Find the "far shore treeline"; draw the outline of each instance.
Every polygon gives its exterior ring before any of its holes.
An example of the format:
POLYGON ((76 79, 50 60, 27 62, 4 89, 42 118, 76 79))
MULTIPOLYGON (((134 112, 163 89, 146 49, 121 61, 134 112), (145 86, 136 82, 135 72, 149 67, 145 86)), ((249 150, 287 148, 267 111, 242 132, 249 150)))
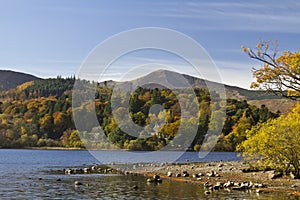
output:
MULTIPOLYGON (((0 147, 5 148, 48 147, 84 148, 83 144, 75 127, 72 114, 72 89, 75 81, 75 77, 65 78, 57 77, 57 78, 38 80, 27 82, 13 89, 0 92, 0 147)), ((141 134, 151 134, 151 137, 145 138, 138 138, 125 134, 116 123, 112 115, 110 100, 113 88, 105 85, 98 85, 94 102, 99 123, 109 141, 104 139, 100 142, 93 144, 93 148, 100 148, 107 149, 116 148, 110 143, 114 143, 118 148, 132 150, 157 150, 169 143, 175 135, 180 124, 181 112, 179 104, 175 95, 171 90, 154 88, 139 88, 131 94, 127 93, 121 94, 130 98, 130 115, 135 124, 142 126, 146 126, 150 121, 150 117, 154 117, 158 120, 164 120, 167 122, 157 133, 153 134, 153 126, 141 134), (161 104, 168 112, 161 112, 149 116, 149 108, 155 104, 161 104)), ((248 104, 247 101, 240 101, 232 99, 228 99, 226 109, 226 118, 222 132, 214 149, 216 151, 234 151, 237 145, 246 139, 246 130, 249 130, 258 123, 265 122, 269 119, 278 117, 278 115, 269 111, 267 107, 263 106, 259 108, 248 104)), ((198 119, 189 119, 188 122, 198 126, 197 134, 191 145, 191 149, 199 150, 208 128, 212 108, 218 106, 211 103, 211 95, 207 89, 194 88, 199 108, 198 119)), ((84 134, 96 134, 100 131, 95 128, 84 134)), ((123 113, 125 108, 119 107, 115 112, 123 113)), ((90 105, 88 102, 80 107, 84 109, 90 105)), ((83 89, 82 96, 86 92, 83 89)))

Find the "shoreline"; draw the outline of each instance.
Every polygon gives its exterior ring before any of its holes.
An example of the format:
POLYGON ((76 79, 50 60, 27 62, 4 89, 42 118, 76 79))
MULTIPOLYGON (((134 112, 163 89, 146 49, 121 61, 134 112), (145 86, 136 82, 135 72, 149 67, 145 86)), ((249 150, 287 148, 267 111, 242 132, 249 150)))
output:
POLYGON ((136 175, 147 177, 147 183, 167 181, 179 182, 189 184, 195 184, 203 186, 206 194, 210 195, 213 191, 224 190, 230 192, 235 191, 239 191, 243 192, 248 191, 252 191, 258 193, 283 193, 300 197, 300 179, 294 179, 289 176, 275 177, 274 171, 244 172, 242 170, 250 166, 242 161, 224 161, 220 162, 203 162, 179 164, 153 164, 149 163, 123 164, 117 164, 107 165, 103 164, 97 165, 76 167, 65 170, 59 173, 71 174, 82 173, 118 173, 126 176, 129 175, 137 176, 136 175))
MULTIPOLYGON (((223 162, 211 162, 199 163, 177 164, 168 164, 162 168, 152 172, 143 171, 137 174, 143 175, 148 177, 152 177, 155 175, 159 175, 163 179, 171 181, 180 182, 203 185, 204 186, 210 184, 213 186, 230 182, 237 184, 241 184, 264 185, 264 187, 250 187, 246 189, 250 190, 256 190, 256 192, 277 192, 288 193, 292 195, 300 196, 300 179, 293 179, 290 177, 285 175, 281 177, 275 178, 271 178, 274 171, 246 172, 242 172, 242 169, 249 167, 248 165, 243 163, 243 161, 227 161, 223 162), (214 176, 210 176, 212 172, 219 175, 214 176), (183 177, 185 176, 183 172, 187 172, 189 176, 183 177), (173 174, 170 176, 171 172, 173 174)), ((244 189, 238 189, 238 187, 234 188, 238 190, 245 191, 244 189)), ((233 189, 234 187, 229 187, 225 189, 233 189)), ((208 186, 206 190, 209 190, 208 186)))

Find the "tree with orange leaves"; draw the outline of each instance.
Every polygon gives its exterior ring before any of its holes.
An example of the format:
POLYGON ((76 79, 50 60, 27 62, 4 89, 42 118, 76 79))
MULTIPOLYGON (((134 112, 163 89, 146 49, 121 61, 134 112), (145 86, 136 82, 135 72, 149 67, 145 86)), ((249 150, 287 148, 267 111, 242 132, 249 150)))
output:
POLYGON ((278 50, 278 44, 271 41, 267 41, 261 40, 256 46, 255 50, 242 46, 242 50, 247 53, 250 58, 257 60, 263 63, 263 67, 253 70, 253 75, 257 80, 251 84, 251 88, 258 89, 266 90, 275 94, 291 99, 296 100, 300 100, 300 51, 296 52, 284 51, 281 55, 277 56, 278 50))

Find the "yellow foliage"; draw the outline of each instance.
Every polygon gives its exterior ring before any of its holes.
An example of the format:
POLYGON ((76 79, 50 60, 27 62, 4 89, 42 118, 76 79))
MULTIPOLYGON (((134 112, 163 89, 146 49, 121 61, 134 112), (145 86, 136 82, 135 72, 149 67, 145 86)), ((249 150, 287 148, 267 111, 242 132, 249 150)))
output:
POLYGON ((283 170, 287 170, 292 169, 296 175, 300 175, 299 159, 300 145, 300 104, 297 104, 293 111, 286 116, 280 116, 279 118, 273 119, 265 123, 257 125, 247 132, 247 140, 238 145, 237 150, 242 152, 246 159, 255 159, 264 158, 261 163, 283 170))
POLYGON ((34 81, 29 81, 31 82, 26 82, 18 86, 17 87, 17 91, 22 91, 29 87, 30 85, 31 87, 34 83, 34 81))

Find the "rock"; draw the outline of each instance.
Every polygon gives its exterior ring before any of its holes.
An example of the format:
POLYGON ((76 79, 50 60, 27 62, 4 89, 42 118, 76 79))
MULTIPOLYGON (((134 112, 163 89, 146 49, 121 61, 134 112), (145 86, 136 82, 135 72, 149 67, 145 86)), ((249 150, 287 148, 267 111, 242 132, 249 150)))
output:
POLYGON ((162 179, 158 178, 160 179, 156 179, 155 182, 158 183, 162 183, 162 179))
POLYGON ((219 182, 217 183, 215 183, 217 184, 213 186, 213 190, 218 190, 223 188, 223 184, 219 182))
POLYGON ((148 181, 146 182, 150 183, 154 182, 154 180, 150 178, 146 180, 148 181))
POLYGON ((107 173, 112 173, 113 171, 113 169, 109 168, 107 169, 107 173))
POLYGON ((59 178, 55 181, 61 181, 61 179, 59 178))
POLYGON ((65 172, 65 174, 73 174, 74 171, 71 169, 66 169, 65 172))
POLYGON ((90 168, 83 168, 83 172, 86 173, 90 173, 90 168))
POLYGON ((241 184, 242 183, 235 182, 234 185, 235 186, 239 187, 241 184))
POLYGON ((262 183, 261 184, 257 184, 257 188, 266 188, 268 186, 266 184, 262 183))
POLYGON ((295 185, 290 186, 293 188, 294 188, 298 187, 295 185))
POLYGON ((154 175, 153 178, 151 178, 147 179, 147 182, 150 183, 154 182, 157 183, 161 183, 162 181, 162 180, 159 175, 154 175))
POLYGON ((189 175, 186 171, 186 173, 183 173, 183 177, 189 177, 189 175))
POLYGON ((181 175, 182 174, 178 173, 177 172, 176 177, 181 177, 181 175))
POLYGON ((208 183, 210 182, 205 182, 204 187, 208 188, 213 186, 211 185, 213 184, 208 183))
POLYGON ((206 195, 210 194, 212 193, 208 190, 207 190, 203 193, 206 195))
POLYGON ((249 186, 249 188, 252 188, 254 184, 250 181, 249 186))
POLYGON ((224 166, 221 162, 218 166, 220 168, 222 168, 224 166))
POLYGON ((200 177, 205 175, 202 173, 198 173, 199 177, 200 177))
POLYGON ((230 181, 229 181, 223 185, 225 188, 231 187, 234 186, 234 183, 230 181))
POLYGON ((192 177, 194 178, 196 178, 201 177, 197 174, 193 174, 192 177))
POLYGON ((159 175, 155 175, 154 174, 153 179, 156 180, 160 179, 160 176, 159 175))
POLYGON ((75 186, 83 185, 82 184, 82 183, 78 181, 76 181, 74 182, 75 186))
POLYGON ((271 173, 273 174, 269 174, 268 177, 270 179, 275 179, 276 178, 275 174, 271 173))
POLYGON ((203 179, 200 177, 196 179, 199 181, 203 179))
POLYGON ((257 193, 262 193, 262 190, 257 189, 256 192, 257 193))
POLYGON ((135 185, 131 188, 136 189, 138 189, 138 187, 139 186, 135 185))
POLYGON ((296 177, 291 171, 290 175, 291 179, 295 179, 296 177))
POLYGON ((273 171, 269 173, 268 176, 269 179, 273 179, 277 178, 282 177, 283 173, 279 172, 278 172, 273 171))
POLYGON ((171 171, 170 170, 167 174, 168 177, 172 177, 172 175, 173 175, 171 171))
POLYGON ((209 177, 215 177, 215 173, 216 174, 214 171, 210 171, 212 172, 210 173, 205 174, 209 177))
POLYGON ((232 190, 240 190, 238 191, 243 190, 249 189, 245 186, 240 186, 238 187, 232 187, 232 190))

